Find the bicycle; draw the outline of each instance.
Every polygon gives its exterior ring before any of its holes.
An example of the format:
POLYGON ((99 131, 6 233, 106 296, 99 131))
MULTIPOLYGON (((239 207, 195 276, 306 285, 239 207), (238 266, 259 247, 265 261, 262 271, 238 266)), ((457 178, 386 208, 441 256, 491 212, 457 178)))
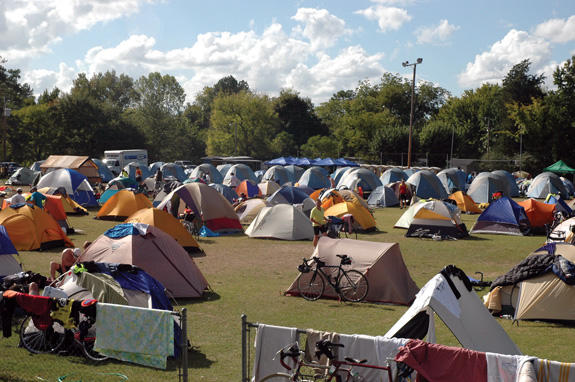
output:
POLYGON ((303 263, 297 267, 301 273, 298 279, 297 284, 298 291, 303 298, 310 301, 314 301, 318 299, 322 296, 325 289, 325 280, 330 284, 341 299, 352 302, 359 302, 364 300, 367 295, 369 290, 369 286, 367 278, 360 272, 356 270, 346 270, 341 266, 346 265, 351 265, 351 258, 346 255, 335 255, 340 258, 340 265, 328 265, 318 257, 314 256, 311 260, 303 259, 303 263), (333 277, 324 271, 325 268, 331 268, 335 271, 337 268, 337 274, 333 277), (313 270, 309 262, 315 263, 315 267, 313 270))
POLYGON ((320 381, 333 382, 357 382, 365 380, 353 367, 366 368, 380 370, 387 372, 388 381, 392 381, 392 376, 391 367, 387 366, 380 366, 367 364, 367 360, 357 360, 346 356, 344 361, 336 361, 333 351, 335 347, 339 347, 343 348, 344 344, 337 344, 327 341, 320 341, 315 344, 317 350, 315 354, 318 359, 324 354, 329 360, 331 365, 327 366, 312 362, 307 362, 302 359, 303 351, 300 350, 297 343, 282 348, 276 353, 280 355, 280 363, 289 373, 284 373, 280 372, 269 375, 260 380, 260 382, 283 380, 294 382, 315 382, 320 381), (291 368, 285 361, 286 357, 290 357, 295 366, 291 368), (305 371, 306 368, 311 368, 315 371, 312 375, 305 371), (317 371, 324 371, 323 375, 317 371))

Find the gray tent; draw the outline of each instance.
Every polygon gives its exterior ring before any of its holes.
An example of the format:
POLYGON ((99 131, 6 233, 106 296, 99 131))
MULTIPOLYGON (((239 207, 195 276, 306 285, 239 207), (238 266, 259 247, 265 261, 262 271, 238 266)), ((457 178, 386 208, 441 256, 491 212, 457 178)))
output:
POLYGON ((278 204, 272 207, 263 207, 247 229, 245 231, 246 235, 252 238, 272 238, 284 240, 312 240, 314 235, 312 224, 308 217, 297 207, 289 204, 278 204))
POLYGON ((389 187, 383 186, 379 186, 373 191, 371 193, 367 201, 368 205, 371 207, 389 207, 399 205, 399 201, 393 189, 389 187))
POLYGON ((208 183, 213 183, 220 184, 223 182, 224 176, 218 171, 216 167, 211 164, 207 163, 203 163, 194 168, 190 174, 188 178, 203 178, 203 174, 208 174, 210 179, 208 183))
POLYGON ((475 177, 468 190, 468 195, 477 203, 490 203, 492 200, 492 195, 496 192, 502 192, 504 196, 510 196, 507 194, 508 186, 501 176, 488 172, 482 172, 475 177))
POLYGON ((449 197, 446 190, 437 176, 432 172, 427 170, 423 170, 415 173, 408 178, 407 183, 415 187, 415 194, 420 198, 428 199, 426 198, 445 199, 449 197))
POLYGON ((39 179, 40 175, 40 171, 34 171, 24 167, 21 167, 14 172, 6 182, 7 185, 33 185, 37 183, 39 179))
POLYGON ((263 181, 267 181, 270 180, 275 182, 281 186, 291 181, 290 175, 284 166, 276 165, 269 168, 264 174, 262 178, 263 181))
POLYGON ((509 197, 518 197, 519 195, 519 189, 513 175, 507 171, 503 170, 495 170, 497 171, 492 171, 492 173, 503 178, 508 187, 507 189, 507 193, 509 197))
POLYGON ((549 194, 559 194, 564 199, 569 199, 569 194, 565 186, 558 175, 550 172, 545 172, 536 176, 533 180, 528 189, 527 193, 527 197, 532 198, 538 198, 540 199, 545 198, 549 194))
POLYGON ((437 175, 443 185, 448 192, 450 194, 457 191, 466 191, 466 174, 461 170, 457 168, 451 168, 440 171, 437 175))
POLYGON ((378 187, 383 185, 375 173, 365 168, 350 168, 344 173, 337 184, 337 188, 345 186, 349 189, 354 190, 358 187, 362 187, 363 191, 373 191, 378 187))
POLYGON ((380 180, 383 185, 385 185, 399 181, 403 179, 403 180, 407 180, 408 178, 407 174, 402 170, 398 168, 391 168, 387 170, 380 176, 380 180))

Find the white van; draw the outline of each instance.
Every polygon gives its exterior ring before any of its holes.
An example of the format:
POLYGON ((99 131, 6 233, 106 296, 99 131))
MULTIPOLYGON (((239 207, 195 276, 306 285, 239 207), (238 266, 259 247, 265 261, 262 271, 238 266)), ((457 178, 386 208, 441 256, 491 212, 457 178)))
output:
POLYGON ((130 149, 128 150, 109 150, 104 152, 105 156, 103 162, 115 175, 119 175, 124 167, 128 164, 134 162, 138 162, 139 166, 146 167, 148 166, 148 155, 147 150, 143 149, 130 149))

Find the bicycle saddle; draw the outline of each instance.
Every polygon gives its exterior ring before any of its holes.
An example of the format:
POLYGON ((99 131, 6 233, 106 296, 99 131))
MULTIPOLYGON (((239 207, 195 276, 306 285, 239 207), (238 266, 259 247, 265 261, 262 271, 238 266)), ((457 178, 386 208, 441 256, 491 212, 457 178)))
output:
POLYGON ((350 357, 345 357, 345 361, 350 362, 348 363, 362 364, 367 362, 367 359, 360 359, 362 360, 352 358, 350 357))

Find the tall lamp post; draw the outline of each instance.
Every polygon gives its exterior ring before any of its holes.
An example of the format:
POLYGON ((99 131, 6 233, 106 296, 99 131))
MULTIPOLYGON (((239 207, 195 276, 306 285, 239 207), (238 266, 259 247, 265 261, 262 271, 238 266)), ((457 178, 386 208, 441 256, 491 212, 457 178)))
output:
POLYGON ((414 104, 415 92, 414 94, 415 86, 416 68, 417 64, 421 64, 423 60, 422 58, 417 58, 416 62, 410 63, 407 61, 403 62, 402 65, 404 67, 413 66, 413 76, 412 80, 411 99, 410 125, 409 132, 408 148, 407 167, 410 168, 411 166, 411 161, 412 139, 413 122, 414 116, 414 104))

